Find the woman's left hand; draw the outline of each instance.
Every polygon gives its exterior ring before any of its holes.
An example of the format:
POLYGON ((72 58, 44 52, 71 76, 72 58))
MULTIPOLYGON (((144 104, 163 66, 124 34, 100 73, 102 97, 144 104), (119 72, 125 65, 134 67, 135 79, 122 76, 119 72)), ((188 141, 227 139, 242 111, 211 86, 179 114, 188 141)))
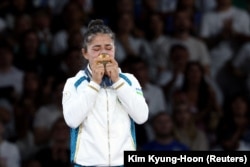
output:
POLYGON ((105 74, 110 77, 110 78, 114 83, 118 81, 119 79, 119 74, 118 65, 117 61, 113 58, 111 58, 111 61, 105 65, 105 74))

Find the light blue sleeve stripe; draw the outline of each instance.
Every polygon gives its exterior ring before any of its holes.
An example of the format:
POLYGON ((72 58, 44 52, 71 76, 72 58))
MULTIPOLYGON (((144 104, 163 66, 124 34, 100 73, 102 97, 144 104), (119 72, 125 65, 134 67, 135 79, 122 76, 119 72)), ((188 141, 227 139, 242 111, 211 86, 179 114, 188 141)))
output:
POLYGON ((74 128, 70 128, 70 161, 73 162, 74 160, 76 149, 77 140, 79 128, 73 129, 74 128))
POLYGON ((128 78, 127 76, 121 73, 118 75, 125 80, 131 87, 132 83, 128 78))
MULTIPOLYGON (((74 129, 72 128, 70 128, 70 159, 72 163, 74 160, 76 149, 77 140, 79 129, 79 127, 74 129)), ((89 78, 85 76, 83 76, 77 80, 74 85, 76 88, 85 80, 89 81, 89 78)))
POLYGON ((135 149, 137 147, 136 136, 135 124, 132 118, 130 116, 130 127, 131 133, 133 140, 133 141, 135 145, 135 149))
MULTIPOLYGON (((133 141, 135 145, 135 147, 137 147, 136 144, 137 146, 136 140, 136 136, 135 123, 131 117, 130 118, 130 127, 131 133, 133 140, 133 141)), ((130 81, 129 78, 125 75, 121 73, 118 75, 125 80, 131 87, 132 85, 131 79, 130 81)))
POLYGON ((74 85, 76 88, 85 80, 87 80, 89 83, 90 79, 88 77, 84 76, 82 77, 76 81, 74 85))

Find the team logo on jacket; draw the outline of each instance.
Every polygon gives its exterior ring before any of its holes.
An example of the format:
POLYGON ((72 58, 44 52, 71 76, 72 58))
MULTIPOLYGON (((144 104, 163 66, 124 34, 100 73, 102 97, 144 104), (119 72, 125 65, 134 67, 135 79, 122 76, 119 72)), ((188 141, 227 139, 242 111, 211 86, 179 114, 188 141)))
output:
POLYGON ((63 102, 65 102, 70 99, 71 93, 67 91, 68 92, 63 92, 63 102))
POLYGON ((136 88, 136 93, 140 95, 143 95, 142 89, 138 88, 136 88))

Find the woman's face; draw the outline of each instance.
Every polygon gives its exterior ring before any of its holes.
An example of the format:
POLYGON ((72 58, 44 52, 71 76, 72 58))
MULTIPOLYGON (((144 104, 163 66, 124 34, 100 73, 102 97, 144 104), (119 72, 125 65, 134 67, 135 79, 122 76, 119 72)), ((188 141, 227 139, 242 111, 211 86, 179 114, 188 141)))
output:
POLYGON ((115 52, 115 48, 113 39, 107 34, 100 34, 100 33, 94 36, 93 36, 90 42, 87 46, 87 50, 82 50, 84 57, 88 60, 90 64, 94 63, 94 61, 101 53, 105 53, 111 55, 109 56, 114 57, 115 52))
POLYGON ((154 15, 150 17, 150 24, 149 22, 150 30, 152 30, 155 34, 159 34, 163 33, 163 31, 164 27, 163 22, 160 17, 161 16, 154 15))
POLYGON ((189 55, 187 54, 189 54, 187 50, 181 49, 177 49, 179 50, 176 50, 172 53, 171 58, 171 60, 175 68, 181 69, 185 69, 186 63, 187 65, 189 55))
POLYGON ((170 116, 166 114, 163 114, 159 116, 154 120, 153 126, 154 132, 155 130, 156 135, 163 137, 164 136, 168 136, 172 134, 173 128, 173 124, 172 120, 170 116))
POLYGON ((188 108, 188 105, 186 104, 180 104, 182 105, 178 105, 176 108, 176 112, 175 110, 176 114, 175 119, 176 119, 176 123, 180 125, 185 125, 189 123, 191 119, 191 114, 188 108))
POLYGON ((189 31, 192 26, 192 25, 189 14, 187 11, 181 11, 176 14, 174 22, 175 26, 175 30, 180 33, 184 32, 189 31))
POLYGON ((246 102, 241 98, 237 98, 232 102, 231 106, 233 113, 243 113, 247 112, 248 107, 246 102))
POLYGON ((25 38, 24 43, 24 47, 26 51, 26 52, 30 53, 31 52, 36 52, 38 48, 39 44, 39 41, 37 35, 33 32, 32 32, 28 34, 27 35, 25 38))
POLYGON ((37 74, 32 72, 28 72, 25 74, 24 83, 24 89, 30 91, 37 91, 39 87, 39 82, 37 74))
POLYGON ((242 99, 240 98, 238 98, 234 100, 231 105, 232 110, 233 114, 233 117, 236 124, 240 127, 245 127, 247 125, 248 121, 247 113, 248 111, 248 106, 246 102, 242 99))
POLYGON ((194 83, 199 84, 201 80, 202 76, 202 72, 199 67, 198 65, 192 65, 188 70, 187 75, 188 81, 194 83))

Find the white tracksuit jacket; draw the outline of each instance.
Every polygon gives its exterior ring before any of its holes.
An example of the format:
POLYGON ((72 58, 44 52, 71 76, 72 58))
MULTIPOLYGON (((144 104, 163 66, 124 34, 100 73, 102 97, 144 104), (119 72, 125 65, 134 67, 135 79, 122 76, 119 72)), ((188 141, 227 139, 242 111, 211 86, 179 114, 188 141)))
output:
POLYGON ((98 166, 116 166, 123 165, 123 151, 127 150, 130 151, 136 149, 134 123, 141 124, 147 120, 148 116, 148 107, 143 96, 141 88, 137 80, 133 75, 126 73, 120 73, 120 79, 115 83, 113 85, 110 79, 103 81, 101 85, 96 84, 95 82, 91 81, 91 71, 89 66, 84 70, 79 71, 74 77, 68 79, 64 87, 62 105, 63 103, 63 113, 66 123, 71 129, 71 161, 76 164, 84 166, 89 166, 93 165, 98 166))

